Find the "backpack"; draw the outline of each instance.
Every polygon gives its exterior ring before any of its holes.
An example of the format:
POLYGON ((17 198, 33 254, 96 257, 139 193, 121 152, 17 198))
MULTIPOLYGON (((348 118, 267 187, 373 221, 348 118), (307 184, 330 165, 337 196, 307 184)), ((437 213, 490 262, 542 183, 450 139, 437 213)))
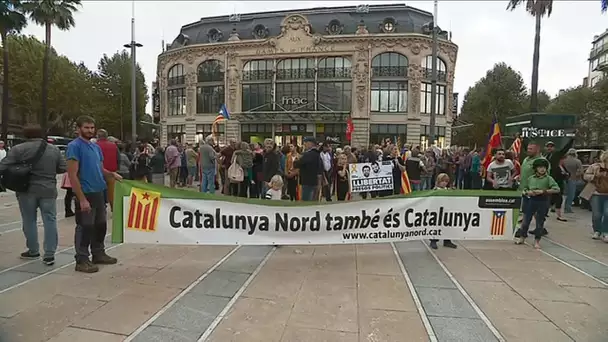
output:
POLYGON ((9 166, 2 174, 1 183, 2 187, 17 192, 27 192, 29 188, 33 167, 39 162, 49 144, 43 140, 35 155, 26 160, 20 161, 9 166))
POLYGON ((237 157, 236 153, 234 153, 231 161, 231 165, 229 167, 227 171, 227 175, 230 182, 233 183, 239 183, 243 181, 244 179, 244 173, 243 169, 236 161, 236 157, 237 157))

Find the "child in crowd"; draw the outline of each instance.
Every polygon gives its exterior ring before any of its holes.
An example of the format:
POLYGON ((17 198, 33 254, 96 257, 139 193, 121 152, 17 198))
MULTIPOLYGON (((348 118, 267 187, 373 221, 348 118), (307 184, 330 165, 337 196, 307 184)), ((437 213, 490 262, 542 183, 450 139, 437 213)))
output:
MULTIPOLYGON (((450 177, 445 173, 441 173, 436 177, 435 186, 434 190, 444 190, 449 189, 450 181, 450 177)), ((456 246, 451 240, 445 240, 443 241, 443 245, 444 247, 453 248, 457 248, 457 244, 456 246)), ((430 242, 430 246, 433 250, 438 248, 437 243, 440 240, 436 239, 431 239, 430 242)))
POLYGON ((271 179, 269 183, 269 188, 267 192, 266 193, 264 198, 270 200, 281 200, 282 198, 283 179, 281 175, 274 175, 271 179))
POLYGON ((535 173, 528 178, 527 186, 523 190, 523 194, 526 198, 524 206, 523 204, 524 218, 521 227, 515 234, 516 239, 515 244, 523 244, 528 235, 528 230, 533 217, 536 223, 536 228, 531 232, 535 237, 535 242, 534 247, 540 250, 540 242, 544 229, 544 224, 549 208, 549 198, 551 194, 556 194, 560 192, 559 184, 548 174, 549 163, 546 159, 542 158, 534 161, 532 167, 535 173))

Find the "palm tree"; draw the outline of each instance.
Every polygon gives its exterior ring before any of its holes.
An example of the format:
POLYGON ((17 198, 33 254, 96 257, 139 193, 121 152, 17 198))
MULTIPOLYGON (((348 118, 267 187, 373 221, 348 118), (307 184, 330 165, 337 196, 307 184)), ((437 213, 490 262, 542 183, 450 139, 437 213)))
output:
POLYGON ((8 135, 8 126, 10 105, 9 86, 9 60, 8 35, 16 32, 20 32, 27 24, 27 20, 22 11, 22 5, 20 1, 14 0, 9 1, 2 1, 0 4, 0 36, 3 49, 3 85, 2 94, 1 135, 2 139, 6 140, 8 135))
POLYGON ((507 7, 508 10, 513 10, 525 3, 526 11, 535 17, 536 20, 533 59, 533 64, 531 86, 531 95, 530 112, 538 112, 538 81, 539 75, 540 43, 541 20, 545 15, 550 16, 552 11, 553 0, 509 0, 509 3, 507 7))
POLYGON ((45 131, 47 129, 48 113, 49 68, 50 56, 52 47, 51 44, 51 31, 54 26, 65 32, 75 26, 75 22, 73 14, 78 11, 78 8, 81 4, 81 0, 29 0, 24 3, 24 7, 31 20, 37 24, 45 27, 45 40, 46 48, 43 63, 43 74, 41 98, 40 124, 45 131))

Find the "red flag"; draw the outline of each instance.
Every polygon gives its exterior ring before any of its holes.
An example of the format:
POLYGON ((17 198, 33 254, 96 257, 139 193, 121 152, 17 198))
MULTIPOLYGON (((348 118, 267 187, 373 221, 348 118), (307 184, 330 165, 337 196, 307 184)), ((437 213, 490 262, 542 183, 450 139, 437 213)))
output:
POLYGON ((354 127, 351 116, 347 119, 346 126, 346 138, 350 143, 352 136, 353 131, 354 133, 354 127))
POLYGON ((484 156, 482 160, 483 170, 486 170, 492 160, 492 150, 501 147, 502 144, 500 127, 496 119, 493 122, 488 141, 486 145, 486 148, 484 152, 484 156))
POLYGON ((510 148, 516 155, 518 157, 521 151, 521 138, 518 136, 512 144, 510 148))

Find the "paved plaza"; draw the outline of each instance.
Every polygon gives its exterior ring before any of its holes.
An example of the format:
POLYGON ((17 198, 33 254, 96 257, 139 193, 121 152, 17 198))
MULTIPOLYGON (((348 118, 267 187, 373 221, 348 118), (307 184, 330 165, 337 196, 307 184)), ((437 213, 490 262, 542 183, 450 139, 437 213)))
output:
MULTIPOLYGON (((432 252, 422 241, 387 244, 270 247, 266 246, 169 246, 110 244, 108 253, 119 259, 119 265, 105 266, 96 274, 75 273, 73 262, 73 218, 59 220, 60 245, 55 266, 45 266, 39 261, 24 261, 17 257, 25 249, 18 208, 13 194, 1 194, 0 202, 0 342, 100 342, 129 341, 148 342, 233 341, 256 342, 325 342, 504 341, 597 342, 608 341, 608 244, 590 239, 590 212, 579 210, 565 224, 550 218, 546 223, 551 235, 542 241, 543 251, 538 251, 529 246, 518 246, 509 241, 460 241, 456 250, 441 248, 432 252)), ((58 212, 63 213, 62 192, 58 205, 58 212)))

